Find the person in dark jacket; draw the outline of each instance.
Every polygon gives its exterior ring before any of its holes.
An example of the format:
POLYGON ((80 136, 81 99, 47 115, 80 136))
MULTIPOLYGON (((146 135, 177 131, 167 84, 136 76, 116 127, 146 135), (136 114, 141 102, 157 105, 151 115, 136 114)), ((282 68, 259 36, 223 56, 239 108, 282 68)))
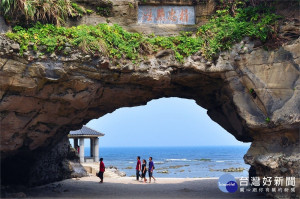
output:
POLYGON ((147 163, 145 159, 143 159, 142 170, 142 178, 141 176, 142 180, 144 177, 144 183, 146 183, 147 179, 146 178, 146 174, 147 170, 146 165, 147 163))

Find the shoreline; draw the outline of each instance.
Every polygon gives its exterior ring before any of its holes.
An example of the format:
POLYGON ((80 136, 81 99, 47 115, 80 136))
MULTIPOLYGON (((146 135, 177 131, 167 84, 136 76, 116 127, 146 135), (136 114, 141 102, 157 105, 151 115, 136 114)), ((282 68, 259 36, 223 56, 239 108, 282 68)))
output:
MULTIPOLYGON (((184 166, 174 164, 175 166, 164 167, 156 166, 156 168, 154 171, 154 177, 163 178, 170 178, 174 179, 179 178, 187 179, 192 178, 190 179, 199 178, 205 178, 210 179, 215 178, 219 178, 219 176, 202 176, 204 177, 198 176, 187 176, 185 177, 180 174, 182 174, 180 170, 181 169, 185 169, 184 167, 188 165, 182 165, 184 166), (177 171, 178 169, 177 175, 176 172, 174 177, 174 174, 170 175, 169 170, 172 170, 172 167, 177 167, 178 165, 177 171), (167 174, 162 172, 167 171, 167 174)), ((119 169, 118 167, 110 165, 110 166, 106 167, 106 173, 107 177, 113 177, 117 175, 121 177, 135 177, 135 169, 133 166, 128 169, 122 169, 124 168, 119 169), (130 170, 130 172, 127 171, 130 170)), ((213 170, 212 172, 216 173, 220 173, 220 176, 225 173, 232 174, 230 175, 235 174, 234 176, 235 178, 248 177, 248 172, 246 176, 245 177, 244 172, 245 171, 249 172, 246 170, 248 169, 243 168, 242 172, 237 172, 223 171, 225 170, 234 169, 238 169, 240 168, 236 168, 230 167, 232 168, 225 169, 213 170)), ((87 172, 89 170, 92 174, 96 175, 96 172, 99 172, 99 163, 80 163, 86 168, 87 172)), ((187 173, 187 170, 182 170, 187 173)), ((148 173, 147 171, 147 175, 148 177, 148 173)))

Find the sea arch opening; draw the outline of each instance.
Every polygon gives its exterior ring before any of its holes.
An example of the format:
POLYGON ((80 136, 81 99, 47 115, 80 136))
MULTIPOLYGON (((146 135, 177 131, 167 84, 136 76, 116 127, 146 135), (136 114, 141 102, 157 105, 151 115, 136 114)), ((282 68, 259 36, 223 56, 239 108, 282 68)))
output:
MULTIPOLYGON (((32 185, 39 185, 70 177, 70 172, 65 169, 56 176, 50 176, 47 174, 59 169, 56 154, 61 162, 67 157, 65 151, 56 151, 61 140, 65 138, 70 131, 79 129, 93 119, 101 117, 123 107, 133 107, 143 105, 152 100, 164 97, 177 97, 195 100, 196 104, 206 109, 211 119, 220 125, 239 140, 247 142, 253 141, 251 127, 245 119, 245 114, 247 115, 249 110, 258 117, 262 117, 259 110, 255 108, 255 104, 251 101, 246 89, 234 75, 231 79, 224 79, 224 72, 214 72, 204 73, 195 68, 181 68, 168 62, 164 62, 172 70, 167 70, 158 63, 146 71, 141 69, 136 72, 120 71, 104 67, 103 63, 98 68, 100 74, 95 76, 82 70, 78 73, 70 70, 68 79, 62 78, 47 83, 39 92, 44 93, 37 97, 29 97, 7 96, 23 101, 15 106, 7 106, 6 119, 2 121, 5 125, 7 135, 15 136, 20 142, 10 146, 8 141, 2 146, 2 158, 8 157, 2 164, 2 174, 9 170, 14 176, 6 175, 7 183, 19 183, 18 179, 22 176, 22 183, 32 185), (33 110, 32 114, 23 116, 28 122, 18 123, 18 126, 11 126, 10 120, 15 120, 15 110, 21 110, 25 112, 33 110), (16 162, 25 166, 26 172, 14 172, 16 168, 16 162), (28 106, 25 110, 21 108, 27 103, 32 104, 35 99, 34 107, 28 106), (248 102, 247 107, 242 103, 246 100, 248 102), (238 101, 233 100, 235 96, 239 96, 238 101)), ((78 67, 83 65, 71 62, 78 67)))
MULTIPOLYGON (((205 109, 196 104, 194 100, 174 97, 169 98, 161 98, 149 101, 146 106, 139 106, 128 108, 121 108, 111 113, 90 121, 86 126, 106 134, 99 139, 99 156, 104 158, 107 165, 116 167, 125 172, 129 176, 135 176, 135 164, 136 156, 140 155, 142 159, 148 159, 151 155, 154 159, 154 163, 157 163, 157 177, 218 177, 227 169, 231 169, 230 173, 237 177, 248 176, 248 170, 250 166, 245 164, 243 160, 243 156, 247 151, 250 145, 249 143, 244 143, 237 140, 229 133, 219 125, 210 119, 205 109)), ((85 139, 85 155, 90 156, 89 139, 85 139)), ((73 140, 69 143, 73 144, 73 140)))

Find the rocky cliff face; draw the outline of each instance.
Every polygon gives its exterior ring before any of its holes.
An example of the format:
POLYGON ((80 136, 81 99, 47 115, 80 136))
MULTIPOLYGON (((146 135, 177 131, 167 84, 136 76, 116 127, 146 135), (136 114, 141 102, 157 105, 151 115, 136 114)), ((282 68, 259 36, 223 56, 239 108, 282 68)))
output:
MULTIPOLYGON (((179 63, 175 60, 174 53, 170 50, 161 51, 136 64, 126 60, 110 60, 99 55, 91 57, 74 50, 67 56, 53 54, 48 56, 35 54, 31 52, 25 53, 23 57, 17 55, 19 46, 1 35, 0 40, 0 76, 1 88, 0 92, 1 142, 2 174, 8 171, 12 172, 8 165, 21 158, 27 161, 51 149, 71 130, 78 129, 92 119, 100 117, 121 107, 131 107, 145 104, 150 100, 165 97, 177 97, 194 99, 198 105, 208 110, 208 114, 211 118, 239 140, 245 142, 253 142, 244 158, 247 163, 253 166, 258 176, 272 176, 276 175, 300 177, 300 154, 299 137, 300 115, 300 81, 299 77, 300 49, 300 38, 294 40, 275 50, 267 51, 257 46, 259 42, 246 39, 233 47, 231 51, 221 53, 215 62, 206 61, 201 55, 196 55, 186 58, 183 63, 179 63)), ((38 178, 28 175, 37 184, 38 178)), ((41 183, 48 181, 41 179, 41 183)), ((43 169, 45 164, 41 163, 43 169)))

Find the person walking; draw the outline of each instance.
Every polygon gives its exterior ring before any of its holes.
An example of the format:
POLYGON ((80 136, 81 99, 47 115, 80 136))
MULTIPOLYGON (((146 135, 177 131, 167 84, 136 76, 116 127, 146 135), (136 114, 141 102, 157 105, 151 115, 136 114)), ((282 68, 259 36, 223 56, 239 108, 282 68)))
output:
POLYGON ((140 156, 137 156, 137 160, 136 171, 136 180, 139 181, 139 178, 141 169, 141 165, 140 156))
POLYGON ((148 170, 149 176, 149 183, 151 183, 151 178, 155 179, 153 180, 156 181, 155 177, 153 175, 153 170, 155 169, 154 164, 152 160, 152 157, 149 157, 149 166, 148 170))
POLYGON ((100 158, 100 164, 99 173, 99 177, 101 181, 98 183, 103 183, 103 175, 105 171, 105 166, 103 162, 103 158, 100 158))
POLYGON ((146 165, 147 163, 145 159, 143 159, 142 170, 142 178, 141 176, 142 180, 144 177, 144 183, 146 183, 147 179, 146 178, 146 174, 147 170, 146 165))

